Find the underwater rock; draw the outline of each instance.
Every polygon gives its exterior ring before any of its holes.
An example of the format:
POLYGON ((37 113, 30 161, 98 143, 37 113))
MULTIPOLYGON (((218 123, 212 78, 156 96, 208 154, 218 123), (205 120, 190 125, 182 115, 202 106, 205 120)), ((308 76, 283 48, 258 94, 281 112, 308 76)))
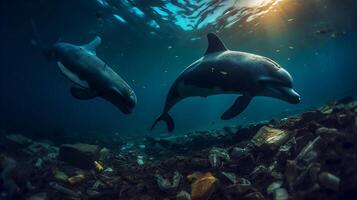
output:
POLYGON ((218 181, 219 180, 215 177, 209 172, 203 174, 201 173, 196 173, 192 174, 187 177, 191 182, 192 180, 191 189, 191 199, 194 200, 198 200, 209 199, 213 193, 216 189, 218 181))
POLYGON ((171 183, 170 180, 164 178, 160 175, 158 174, 154 176, 156 176, 156 180, 159 187, 161 191, 168 192, 166 193, 171 193, 176 191, 179 185, 181 178, 182 180, 182 175, 178 172, 176 171, 173 177, 173 179, 171 183))
POLYGON ((256 179, 258 177, 263 177, 269 174, 269 169, 263 165, 258 165, 260 166, 255 167, 253 171, 249 174, 250 179, 256 179))
POLYGON ((13 159, 12 158, 1 155, 0 156, 0 169, 2 169, 2 171, 0 173, 0 177, 2 184, 2 186, 7 193, 7 196, 11 199, 14 195, 20 191, 20 189, 14 180, 12 176, 12 174, 14 170, 17 165, 17 162, 13 159))
POLYGON ((176 200, 191 200, 191 197, 189 193, 185 191, 180 191, 176 196, 176 200))
POLYGON ((110 150, 108 148, 104 147, 99 151, 99 160, 103 161, 107 160, 108 157, 110 153, 110 150))
POLYGON ((314 111, 312 111, 304 112, 301 116, 301 121, 300 119, 299 124, 307 123, 313 121, 317 119, 319 119, 325 116, 325 114, 318 110, 314 111))
POLYGON ((323 106, 321 109, 320 107, 320 111, 324 114, 331 114, 332 113, 334 108, 333 105, 327 105, 323 106))
POLYGON ((51 182, 50 181, 49 185, 51 188, 59 192, 69 196, 72 198, 80 198, 81 194, 80 192, 76 192, 70 189, 58 184, 59 183, 51 182))
POLYGON ((280 188, 281 188, 282 184, 283 186, 283 181, 274 181, 276 182, 272 182, 268 187, 266 191, 267 194, 269 195, 273 194, 274 191, 280 188))
POLYGON ((252 184, 251 183, 248 179, 242 178, 238 178, 236 184, 231 185, 225 188, 225 192, 227 195, 228 193, 230 197, 232 195, 236 196, 239 196, 245 193, 252 188, 252 184))
POLYGON ((286 162, 286 160, 290 159, 292 155, 292 151, 294 148, 296 144, 296 140, 295 137, 292 137, 292 138, 278 149, 278 153, 276 154, 275 159, 278 163, 279 164, 281 165, 286 162))
POLYGON ((34 165, 38 168, 42 168, 45 165, 49 163, 56 161, 59 154, 59 148, 57 147, 52 146, 46 143, 38 142, 33 142, 33 143, 29 145, 29 146, 22 150, 22 152, 31 157, 35 159, 36 161, 34 165))
POLYGON ((60 151, 59 155, 60 159, 80 168, 86 169, 90 169, 94 167, 94 161, 99 159, 99 146, 95 145, 86 144, 80 143, 76 143, 78 144, 64 144, 60 146, 60 151))
POLYGON ((290 131, 280 129, 272 128, 268 126, 263 126, 263 128, 262 126, 254 137, 253 136, 252 142, 253 142, 255 146, 260 147, 265 147, 265 146, 273 150, 277 149, 278 148, 289 139, 291 135, 289 132, 290 131))
POLYGON ((233 173, 225 172, 221 172, 221 173, 223 176, 224 177, 233 184, 236 184, 237 182, 237 176, 233 173))
POLYGON ((292 190, 295 182, 295 180, 297 176, 298 171, 297 170, 297 165, 295 160, 288 160, 286 161, 285 174, 285 179, 290 190, 292 190))
POLYGON ((32 197, 30 197, 25 200, 46 200, 47 198, 47 193, 46 193, 42 192, 44 193, 40 193, 30 196, 32 197))
POLYGON ((223 130, 229 134, 236 134, 239 130, 239 128, 237 127, 224 127, 223 130))
POLYGON ((301 170, 300 171, 299 175, 296 178, 294 183, 294 187, 295 189, 304 190, 308 190, 313 188, 316 183, 318 174, 320 170, 320 164, 318 163, 310 163, 308 167, 301 170))
POLYGON ((316 160, 318 155, 317 150, 319 146, 321 139, 321 137, 319 136, 312 141, 307 144, 301 151, 297 156, 295 160, 296 160, 297 164, 300 168, 304 168, 308 166, 308 165, 316 160))
POLYGON ((340 182, 340 178, 328 172, 322 172, 318 177, 318 179, 322 186, 323 186, 334 191, 338 191, 339 189, 340 182))
MULTIPOLYGON (((78 165, 70 165, 57 161, 58 148, 47 143, 34 141, 18 151, 6 148, 2 148, 7 155, 11 155, 17 163, 16 169, 12 170, 11 177, 23 193, 15 191, 16 199, 42 198, 40 192, 45 192, 47 199, 130 199, 147 200, 160 199, 205 200, 209 199, 230 200, 240 199, 263 200, 265 194, 267 199, 346 199, 347 195, 355 196, 356 186, 356 147, 357 125, 356 108, 351 109, 347 106, 352 102, 342 105, 330 104, 331 114, 319 113, 321 117, 302 123, 299 117, 288 118, 280 120, 271 120, 268 125, 268 132, 272 129, 277 132, 286 131, 289 139, 272 148, 264 142, 260 147, 256 146, 252 139, 260 131, 267 128, 260 124, 253 128, 238 128, 235 137, 228 136, 225 130, 198 131, 181 136, 171 136, 166 139, 158 139, 169 148, 160 147, 160 154, 149 155, 152 146, 146 143, 145 148, 139 148, 142 140, 126 141, 133 146, 125 152, 99 147, 89 153, 95 159, 88 163, 90 171, 77 171, 78 165), (177 170, 183 174, 189 174, 194 171, 203 171, 212 169, 215 173, 195 173, 187 176, 189 181, 182 180, 182 175, 177 182, 177 170), (217 145, 218 141, 220 148, 208 148, 208 143, 217 145), (138 158, 146 161, 144 165, 138 165, 138 158), (161 172, 154 179, 151 172, 161 172), (48 187, 44 184, 53 181, 48 187), (205 144, 197 146, 202 140, 205 144), (42 166, 36 169, 35 165, 42 166), (241 133, 245 135, 242 140, 241 133)), ((80 150, 71 146, 71 153, 80 150)), ((5 198, 9 197, 9 192, 2 192, 5 198)), ((76 153, 87 156, 85 152, 76 153)), ((156 141, 156 146, 162 146, 156 141)), ((0 188, 4 186, 0 181, 0 188)), ((75 159, 83 159, 76 156, 75 159)))
POLYGON ((336 104, 347 104, 352 102, 356 99, 355 98, 351 96, 347 96, 342 98, 341 98, 337 100, 336 104))
POLYGON ((230 155, 230 157, 234 160, 238 160, 243 157, 247 155, 249 152, 249 150, 245 148, 235 147, 234 147, 231 152, 230 155))
POLYGON ((289 197, 287 190, 284 188, 279 188, 275 190, 274 189, 273 195, 273 199, 276 200, 287 200, 289 197))
POLYGON ((243 199, 246 200, 265 200, 264 196, 259 192, 258 191, 254 191, 254 192, 249 193, 245 195, 244 195, 243 199))
POLYGON ((328 139, 327 138, 331 139, 336 137, 338 133, 338 130, 334 128, 321 127, 316 130, 316 134, 317 134, 323 138, 324 138, 328 139))
POLYGON ((318 179, 318 175, 321 169, 321 164, 317 163, 311 163, 308 169, 309 177, 311 181, 311 182, 315 183, 318 179))
POLYGON ((39 157, 47 156, 49 154, 58 154, 60 148, 52 146, 46 143, 38 142, 34 142, 26 148, 33 156, 41 156, 39 157))
POLYGON ((92 199, 98 199, 102 194, 99 192, 92 189, 87 189, 86 193, 90 199, 94 198, 92 199))
POLYGON ((67 181, 68 177, 67 174, 61 171, 57 170, 55 170, 54 173, 54 178, 60 181, 67 181))
POLYGON ((82 183, 86 178, 86 176, 82 173, 80 173, 74 176, 69 177, 67 180, 70 185, 74 185, 82 183))
POLYGON ((10 149, 14 149, 14 150, 26 147, 32 143, 32 140, 22 135, 16 134, 10 134, 5 137, 5 139, 4 143, 6 147, 10 149))
POLYGON ((218 168, 222 166, 225 160, 226 161, 230 161, 230 157, 226 150, 221 148, 217 148, 215 147, 211 149, 209 153, 209 161, 213 169, 214 168, 218 168))

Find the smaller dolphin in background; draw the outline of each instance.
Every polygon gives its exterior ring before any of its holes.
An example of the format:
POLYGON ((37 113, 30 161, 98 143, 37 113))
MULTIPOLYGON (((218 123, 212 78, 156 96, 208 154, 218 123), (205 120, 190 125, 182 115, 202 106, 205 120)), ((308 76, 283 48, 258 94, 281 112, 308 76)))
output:
POLYGON ((239 114, 244 111, 254 96, 266 96, 276 98, 294 104, 300 103, 300 95, 293 90, 293 81, 291 75, 277 63, 270 59, 262 56, 244 52, 234 51, 228 50, 218 36, 212 33, 207 34, 208 42, 208 47, 204 56, 189 66, 180 74, 171 87, 167 96, 163 112, 157 120, 153 124, 151 128, 152 130, 159 121, 166 122, 169 132, 174 131, 174 121, 168 112, 174 105, 183 99, 190 97, 197 96, 206 97, 211 95, 224 94, 241 94, 221 117, 224 120, 232 119, 239 114))
POLYGON ((57 63, 61 71, 66 77, 77 85, 71 88, 70 91, 73 97, 82 100, 88 100, 97 97, 101 97, 110 102, 126 114, 132 113, 133 110, 137 103, 137 98, 132 88, 110 67, 98 57, 96 55, 96 49, 101 43, 101 38, 97 36, 89 43, 81 46, 60 42, 53 45, 52 47, 45 49, 45 54, 57 60, 57 63))

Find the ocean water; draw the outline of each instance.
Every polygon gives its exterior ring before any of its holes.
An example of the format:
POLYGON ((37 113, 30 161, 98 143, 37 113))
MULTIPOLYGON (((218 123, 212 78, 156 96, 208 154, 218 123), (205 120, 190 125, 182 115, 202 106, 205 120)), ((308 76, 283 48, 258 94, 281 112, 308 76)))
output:
POLYGON ((111 138, 115 135, 134 137, 166 134, 166 127, 162 122, 151 132, 150 127, 156 118, 161 114, 169 88, 181 71, 204 54, 207 47, 206 33, 214 32, 221 38, 229 49, 262 55, 273 59, 287 70, 294 78, 294 87, 301 96, 302 103, 295 105, 267 97, 256 97, 243 113, 231 120, 225 121, 220 120, 220 116, 232 103, 238 95, 219 95, 206 98, 197 97, 185 99, 175 106, 170 112, 175 121, 176 128, 173 134, 180 134, 198 130, 208 130, 227 126, 246 125, 250 123, 290 116, 319 106, 329 101, 356 94, 357 90, 356 46, 357 42, 357 3, 352 0, 245 0, 240 1, 180 0, 141 1, 137 0, 63 0, 59 1, 31 0, 1 0, 0 5, 0 38, 1 42, 0 89, 0 129, 8 131, 44 137, 58 137, 58 135, 99 135, 111 138), (102 37, 102 43, 97 49, 97 55, 116 71, 135 91, 138 101, 133 113, 129 115, 124 114, 111 104, 100 98, 84 101, 77 100, 70 95, 69 88, 74 85, 63 76, 55 62, 45 58, 40 47, 42 43, 50 45, 58 41, 80 44, 86 44, 96 36, 102 37))

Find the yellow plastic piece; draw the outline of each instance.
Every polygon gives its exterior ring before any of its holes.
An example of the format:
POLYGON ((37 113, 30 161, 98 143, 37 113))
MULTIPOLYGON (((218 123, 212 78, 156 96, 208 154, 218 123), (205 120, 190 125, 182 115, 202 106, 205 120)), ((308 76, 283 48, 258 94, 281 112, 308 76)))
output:
POLYGON ((72 185, 80 183, 85 179, 85 175, 83 174, 78 174, 78 175, 70 177, 67 179, 70 184, 72 185))
POLYGON ((213 176, 210 172, 208 172, 204 174, 193 174, 188 176, 187 178, 192 181, 193 180, 194 181, 191 185, 191 196, 192 200, 196 200, 209 198, 213 192, 215 190, 218 179, 213 176))
POLYGON ((94 161, 94 163, 96 170, 100 172, 104 170, 104 166, 100 163, 98 161, 94 161))

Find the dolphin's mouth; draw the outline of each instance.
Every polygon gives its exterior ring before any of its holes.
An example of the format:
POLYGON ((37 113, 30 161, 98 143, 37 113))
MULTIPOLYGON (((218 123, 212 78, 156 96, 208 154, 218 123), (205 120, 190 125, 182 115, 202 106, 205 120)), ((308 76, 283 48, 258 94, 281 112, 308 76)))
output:
POLYGON ((110 102, 118 108, 119 108, 119 110, 125 114, 129 114, 133 112, 134 108, 136 105, 137 101, 135 95, 131 95, 125 96, 121 94, 115 90, 111 90, 102 95, 103 98, 110 102))
POLYGON ((272 90, 276 91, 277 98, 278 98, 293 104, 297 104, 301 102, 301 98, 299 94, 293 89, 288 87, 280 86, 274 86, 276 87, 271 87, 272 90))

